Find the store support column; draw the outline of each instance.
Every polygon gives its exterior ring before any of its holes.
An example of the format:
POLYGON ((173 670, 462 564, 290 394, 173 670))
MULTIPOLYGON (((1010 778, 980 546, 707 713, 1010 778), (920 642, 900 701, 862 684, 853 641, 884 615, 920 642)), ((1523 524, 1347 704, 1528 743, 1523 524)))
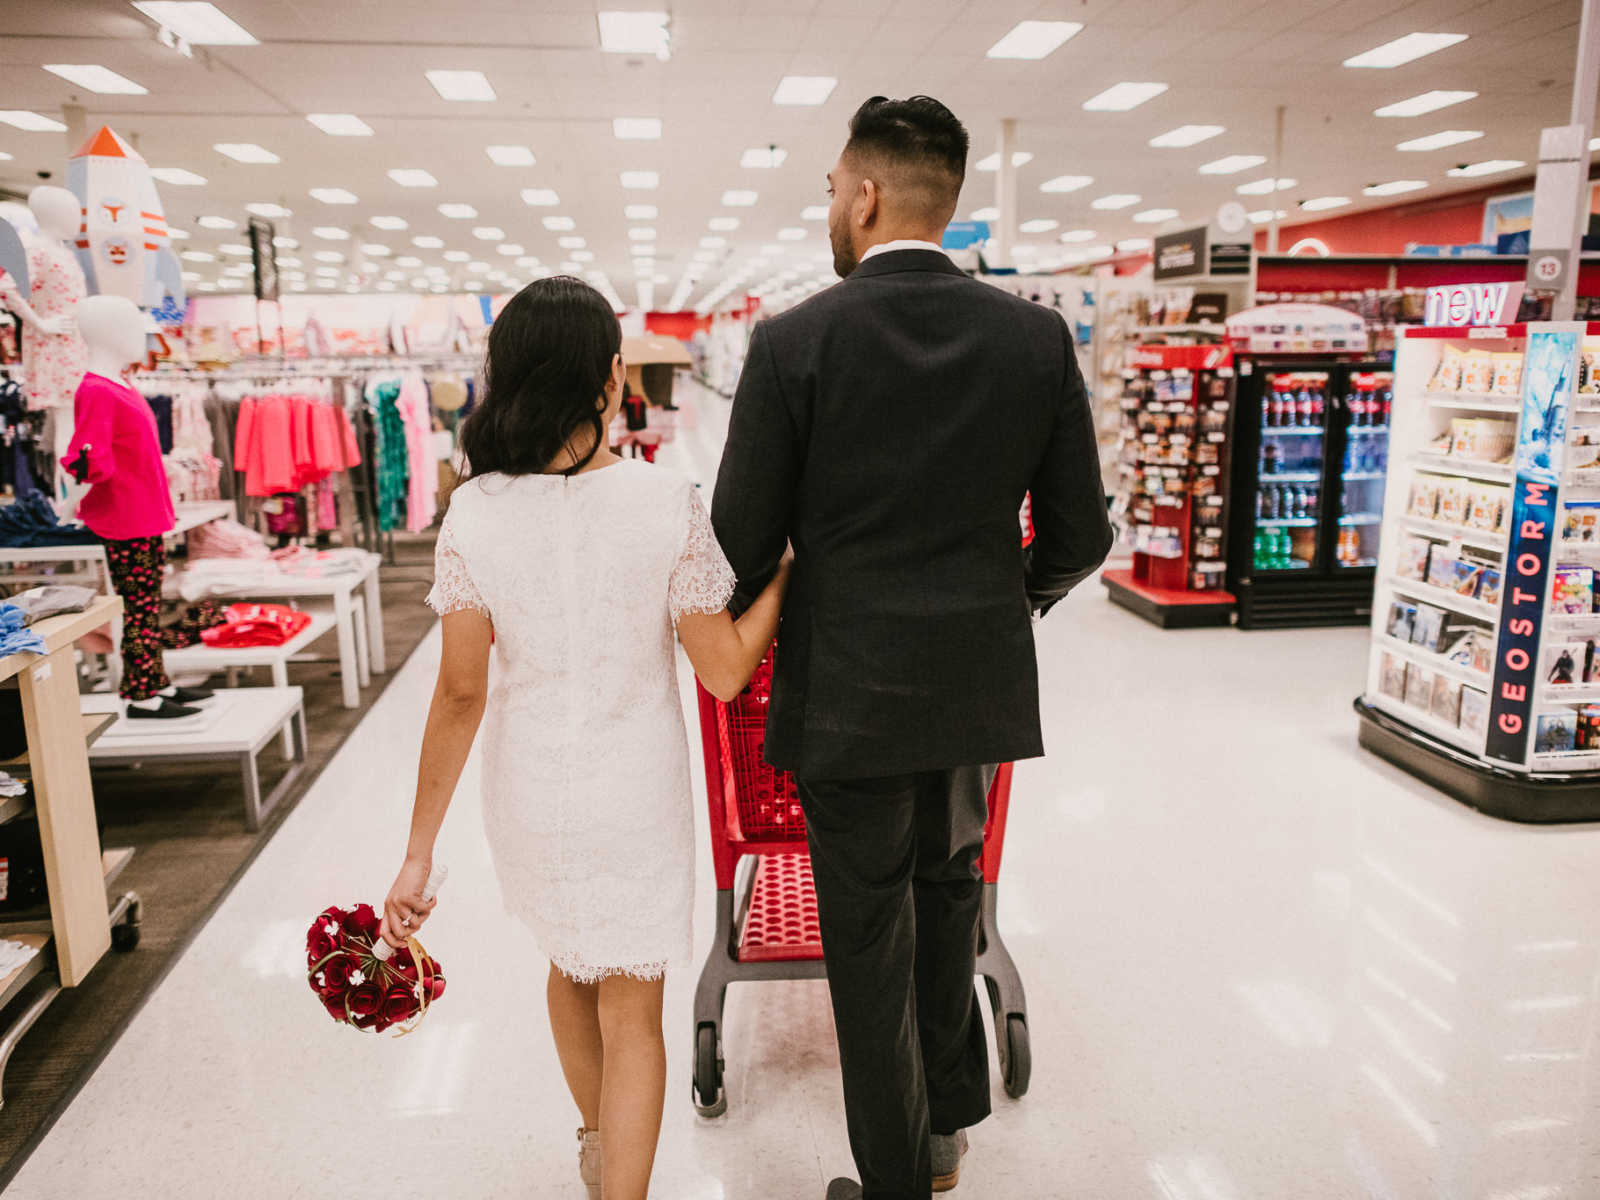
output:
POLYGON ((1013 160, 1016 149, 1016 118, 1004 118, 1000 123, 995 206, 999 214, 991 249, 992 257, 990 266, 1012 267, 1012 247, 1017 231, 1017 206, 1016 166, 1013 160))
MULTIPOLYGON (((1572 320, 1576 310, 1576 294, 1582 239, 1587 232, 1590 213, 1589 144, 1593 131, 1596 91, 1600 83, 1600 0, 1584 0, 1579 36, 1569 124, 1575 128, 1574 151, 1580 162, 1576 190, 1568 186, 1569 195, 1558 199, 1558 211, 1566 211, 1565 204, 1574 204, 1573 218, 1565 232, 1566 236, 1568 269, 1563 272, 1552 310, 1552 318, 1559 321, 1572 320)), ((1535 273, 1540 245, 1536 242, 1530 246, 1529 286, 1537 286, 1537 279, 1530 277, 1535 273)), ((1535 212, 1537 218, 1543 197, 1538 194, 1539 184, 1545 182, 1545 172, 1541 169, 1536 185, 1535 212)), ((1558 184, 1559 174, 1551 180, 1558 184)))

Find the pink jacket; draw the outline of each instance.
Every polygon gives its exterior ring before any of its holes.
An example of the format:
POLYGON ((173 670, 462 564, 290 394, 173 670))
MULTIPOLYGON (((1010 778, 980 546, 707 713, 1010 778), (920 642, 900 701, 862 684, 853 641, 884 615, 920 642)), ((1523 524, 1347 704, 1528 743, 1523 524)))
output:
POLYGON ((77 387, 74 405, 75 429, 63 462, 69 472, 81 453, 87 447, 89 491, 78 507, 78 518, 95 534, 109 540, 141 539, 163 535, 175 527, 175 518, 154 415, 147 401, 128 384, 87 372, 77 387))

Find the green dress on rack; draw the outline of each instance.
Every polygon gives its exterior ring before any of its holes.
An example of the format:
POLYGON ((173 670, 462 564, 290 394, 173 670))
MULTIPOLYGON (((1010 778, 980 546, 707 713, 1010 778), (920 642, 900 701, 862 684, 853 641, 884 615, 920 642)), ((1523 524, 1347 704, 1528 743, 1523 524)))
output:
POLYGON ((369 386, 367 397, 375 412, 374 430, 377 485, 377 518, 380 531, 387 532, 402 524, 401 507, 407 497, 409 482, 409 464, 404 422, 396 404, 402 387, 398 380, 386 379, 369 386))

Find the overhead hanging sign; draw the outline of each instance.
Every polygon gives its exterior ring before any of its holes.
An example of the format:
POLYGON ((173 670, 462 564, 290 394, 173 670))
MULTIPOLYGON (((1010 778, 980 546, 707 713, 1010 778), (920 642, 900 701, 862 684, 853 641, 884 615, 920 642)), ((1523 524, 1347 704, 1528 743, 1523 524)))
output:
POLYGON ((1525 762, 1529 731, 1539 681, 1537 657, 1546 610, 1553 540, 1558 536, 1558 493, 1567 436, 1567 419, 1581 326, 1533 332, 1528 339, 1523 376, 1522 414, 1515 461, 1510 542, 1504 564, 1503 591, 1485 756, 1508 764, 1525 762))
POLYGON ((1578 236, 1578 205, 1588 200, 1590 190, 1586 184, 1590 153, 1585 140, 1589 131, 1584 125, 1576 124, 1542 129, 1529 242, 1526 287, 1557 292, 1565 286, 1571 268, 1573 248, 1578 236))
POLYGON ((248 222, 248 233, 253 262, 255 296, 258 301, 277 301, 280 297, 278 268, 276 256, 275 227, 270 221, 253 216, 248 222))
POLYGON ((987 222, 979 221, 967 221, 965 222, 952 222, 947 226, 941 241, 942 248, 949 250, 961 250, 989 240, 990 228, 987 222))
POLYGON ((1496 326, 1514 322, 1524 289, 1522 283, 1497 282, 1493 283, 1468 283, 1434 286, 1426 289, 1425 310, 1425 324, 1431 326, 1471 327, 1496 326))
POLYGON ((1153 243, 1153 278, 1157 280, 1172 279, 1205 274, 1207 269, 1207 228, 1203 226, 1189 230, 1158 236, 1153 243))

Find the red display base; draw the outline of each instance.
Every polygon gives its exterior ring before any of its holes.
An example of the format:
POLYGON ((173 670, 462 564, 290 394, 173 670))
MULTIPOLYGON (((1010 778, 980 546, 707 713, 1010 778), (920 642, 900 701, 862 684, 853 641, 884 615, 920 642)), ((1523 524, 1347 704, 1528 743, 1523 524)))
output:
POLYGON ((1237 599, 1232 593, 1220 589, 1203 591, 1160 588, 1137 580, 1132 570, 1103 571, 1101 578, 1109 593, 1111 600, 1163 628, 1179 628, 1225 626, 1230 623, 1237 599))

